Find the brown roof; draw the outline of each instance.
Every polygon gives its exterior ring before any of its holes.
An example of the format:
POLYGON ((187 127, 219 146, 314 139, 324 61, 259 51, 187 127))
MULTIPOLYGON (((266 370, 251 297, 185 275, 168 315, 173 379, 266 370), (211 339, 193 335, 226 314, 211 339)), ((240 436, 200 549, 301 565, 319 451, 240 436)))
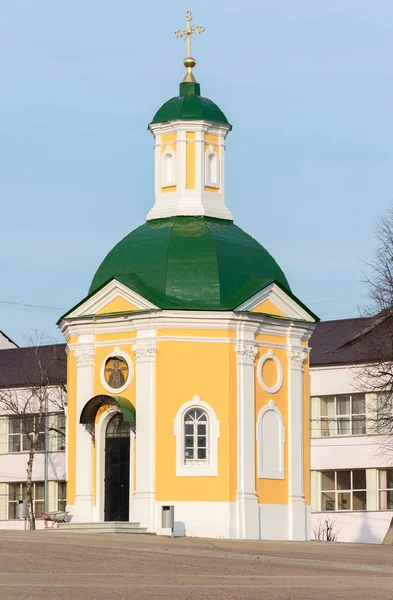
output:
POLYGON ((0 388, 17 387, 26 387, 30 385, 38 385, 45 383, 52 385, 65 385, 66 381, 66 359, 65 344, 55 344, 36 347, 9 348, 0 350, 0 388))
POLYGON ((361 363, 379 360, 382 354, 386 352, 388 356, 392 357, 392 349, 388 347, 391 342, 392 316, 378 315, 373 317, 365 317, 327 321, 323 321, 316 325, 309 344, 311 348, 310 359, 311 366, 324 365, 361 363))

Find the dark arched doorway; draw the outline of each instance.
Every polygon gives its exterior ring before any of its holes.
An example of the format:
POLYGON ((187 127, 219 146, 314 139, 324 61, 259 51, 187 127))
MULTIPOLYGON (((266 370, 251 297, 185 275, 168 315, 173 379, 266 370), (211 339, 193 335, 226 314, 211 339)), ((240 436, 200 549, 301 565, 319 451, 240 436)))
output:
POLYGON ((129 521, 130 474, 130 438, 131 424, 124 421, 123 414, 117 412, 109 421, 106 428, 105 443, 105 498, 104 515, 105 521, 129 521))

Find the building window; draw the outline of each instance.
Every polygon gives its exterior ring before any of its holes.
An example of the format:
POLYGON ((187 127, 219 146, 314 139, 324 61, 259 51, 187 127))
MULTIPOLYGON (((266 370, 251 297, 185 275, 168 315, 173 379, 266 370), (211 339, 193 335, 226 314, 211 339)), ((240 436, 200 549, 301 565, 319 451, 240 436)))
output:
POLYGON ((220 160, 218 155, 212 146, 206 153, 205 158, 205 186, 212 187, 218 189, 220 186, 220 160))
POLYGON ((66 482, 58 482, 57 485, 57 510, 60 511, 65 511, 66 509, 66 482))
POLYGON ((48 421, 48 434, 50 439, 49 442, 49 451, 65 451, 66 444, 65 427, 65 413, 59 413, 50 415, 49 414, 48 421))
POLYGON ((9 417, 8 436, 8 448, 9 452, 26 452, 30 450, 32 441, 31 433, 38 432, 38 437, 36 445, 36 451, 45 451, 45 429, 44 418, 37 415, 24 415, 22 416, 9 417))
POLYGON ((322 512, 329 511, 357 511, 366 510, 366 469, 360 469, 358 470, 327 471, 321 472, 321 508, 322 512))
POLYGON ((379 471, 379 510, 393 510, 393 469, 385 469, 379 471))
MULTIPOLYGON (((16 519, 16 509, 19 500, 27 500, 26 483, 8 483, 8 519, 16 519)), ((33 490, 33 512, 40 513, 44 511, 45 504, 44 497, 45 493, 44 482, 32 482, 33 490)))
POLYGON ((362 435, 366 434, 366 417, 365 394, 357 394, 353 395, 347 394, 348 395, 326 396, 320 398, 320 432, 322 436, 337 436, 362 435))
POLYGON ((161 161, 161 187, 169 187, 175 185, 175 158, 173 153, 168 149, 162 154, 161 161))
POLYGON ((176 476, 218 476, 218 442, 220 435, 220 423, 212 406, 203 401, 199 396, 195 396, 191 401, 185 403, 178 410, 174 422, 174 434, 176 438, 176 476))
POLYGON ((203 411, 197 408, 193 408, 186 413, 184 417, 184 465, 203 464, 208 464, 209 460, 209 443, 208 434, 209 426, 207 414, 203 411))

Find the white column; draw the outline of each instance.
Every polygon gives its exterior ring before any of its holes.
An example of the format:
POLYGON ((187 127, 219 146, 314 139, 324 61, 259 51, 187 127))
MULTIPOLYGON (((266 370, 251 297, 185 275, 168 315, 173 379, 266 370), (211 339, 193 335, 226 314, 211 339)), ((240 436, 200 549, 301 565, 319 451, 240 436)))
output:
POLYGON ((200 129, 195 132, 195 152, 195 194, 200 201, 204 193, 205 173, 205 168, 204 155, 205 149, 204 134, 204 130, 200 129))
POLYGON ((177 198, 180 200, 184 199, 186 195, 186 147, 187 143, 186 136, 186 130, 178 130, 177 133, 177 145, 176 149, 177 161, 177 169, 176 173, 177 187, 177 198))
POLYGON ((141 336, 148 332, 140 331, 137 340, 132 347, 136 357, 136 490, 132 505, 132 511, 131 520, 138 522, 150 532, 155 532, 155 397, 156 359, 157 345, 154 338, 145 338, 141 336))
POLYGON ((161 139, 161 135, 157 135, 155 139, 154 154, 154 178, 155 198, 155 202, 158 202, 161 198, 161 139))
POLYGON ((379 506, 379 469, 366 469, 366 485, 367 493, 366 491, 367 511, 374 511, 378 510, 379 506))
POLYGON ((235 348, 237 359, 238 435, 238 485, 236 499, 237 536, 241 539, 259 539, 259 509, 255 481, 256 474, 255 457, 255 367, 254 363, 257 349, 253 340, 240 340, 235 348))
POLYGON ((303 428, 304 412, 303 408, 304 396, 303 380, 304 376, 303 366, 307 359, 307 351, 304 347, 292 345, 288 351, 288 474, 289 478, 288 485, 288 540, 304 540, 308 539, 306 506, 304 492, 304 449, 303 428))
POLYGON ((76 413, 77 417, 76 432, 76 489, 75 502, 72 511, 74 522, 91 522, 93 514, 92 471, 92 437, 84 425, 80 424, 80 415, 86 403, 92 398, 94 391, 94 372, 95 350, 93 344, 84 344, 78 346, 74 351, 77 367, 77 409, 76 413))

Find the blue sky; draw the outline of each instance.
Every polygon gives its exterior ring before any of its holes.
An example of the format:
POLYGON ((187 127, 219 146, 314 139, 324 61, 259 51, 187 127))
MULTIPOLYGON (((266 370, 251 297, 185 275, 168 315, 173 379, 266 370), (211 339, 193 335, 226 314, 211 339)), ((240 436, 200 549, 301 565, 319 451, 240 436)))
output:
POLYGON ((212 2, 207 0, 136 3, 128 0, 69 0, 65 3, 42 0, 2 2, 0 17, 0 251, 0 328, 21 344, 27 331, 36 329, 58 340, 62 338, 54 323, 61 314, 85 296, 95 271, 107 252, 129 232, 142 223, 153 202, 152 139, 146 126, 162 103, 176 94, 184 70, 185 44, 172 36, 174 31, 185 26, 185 10, 192 9, 195 25, 204 25, 207 31, 196 39, 193 52, 198 64, 195 72, 203 94, 218 103, 235 127, 227 139, 226 197, 236 223, 259 240, 272 253, 285 272, 295 294, 323 318, 355 317, 366 300, 362 272, 373 251, 373 226, 393 196, 392 94, 393 4, 390 0, 274 0, 212 2))

